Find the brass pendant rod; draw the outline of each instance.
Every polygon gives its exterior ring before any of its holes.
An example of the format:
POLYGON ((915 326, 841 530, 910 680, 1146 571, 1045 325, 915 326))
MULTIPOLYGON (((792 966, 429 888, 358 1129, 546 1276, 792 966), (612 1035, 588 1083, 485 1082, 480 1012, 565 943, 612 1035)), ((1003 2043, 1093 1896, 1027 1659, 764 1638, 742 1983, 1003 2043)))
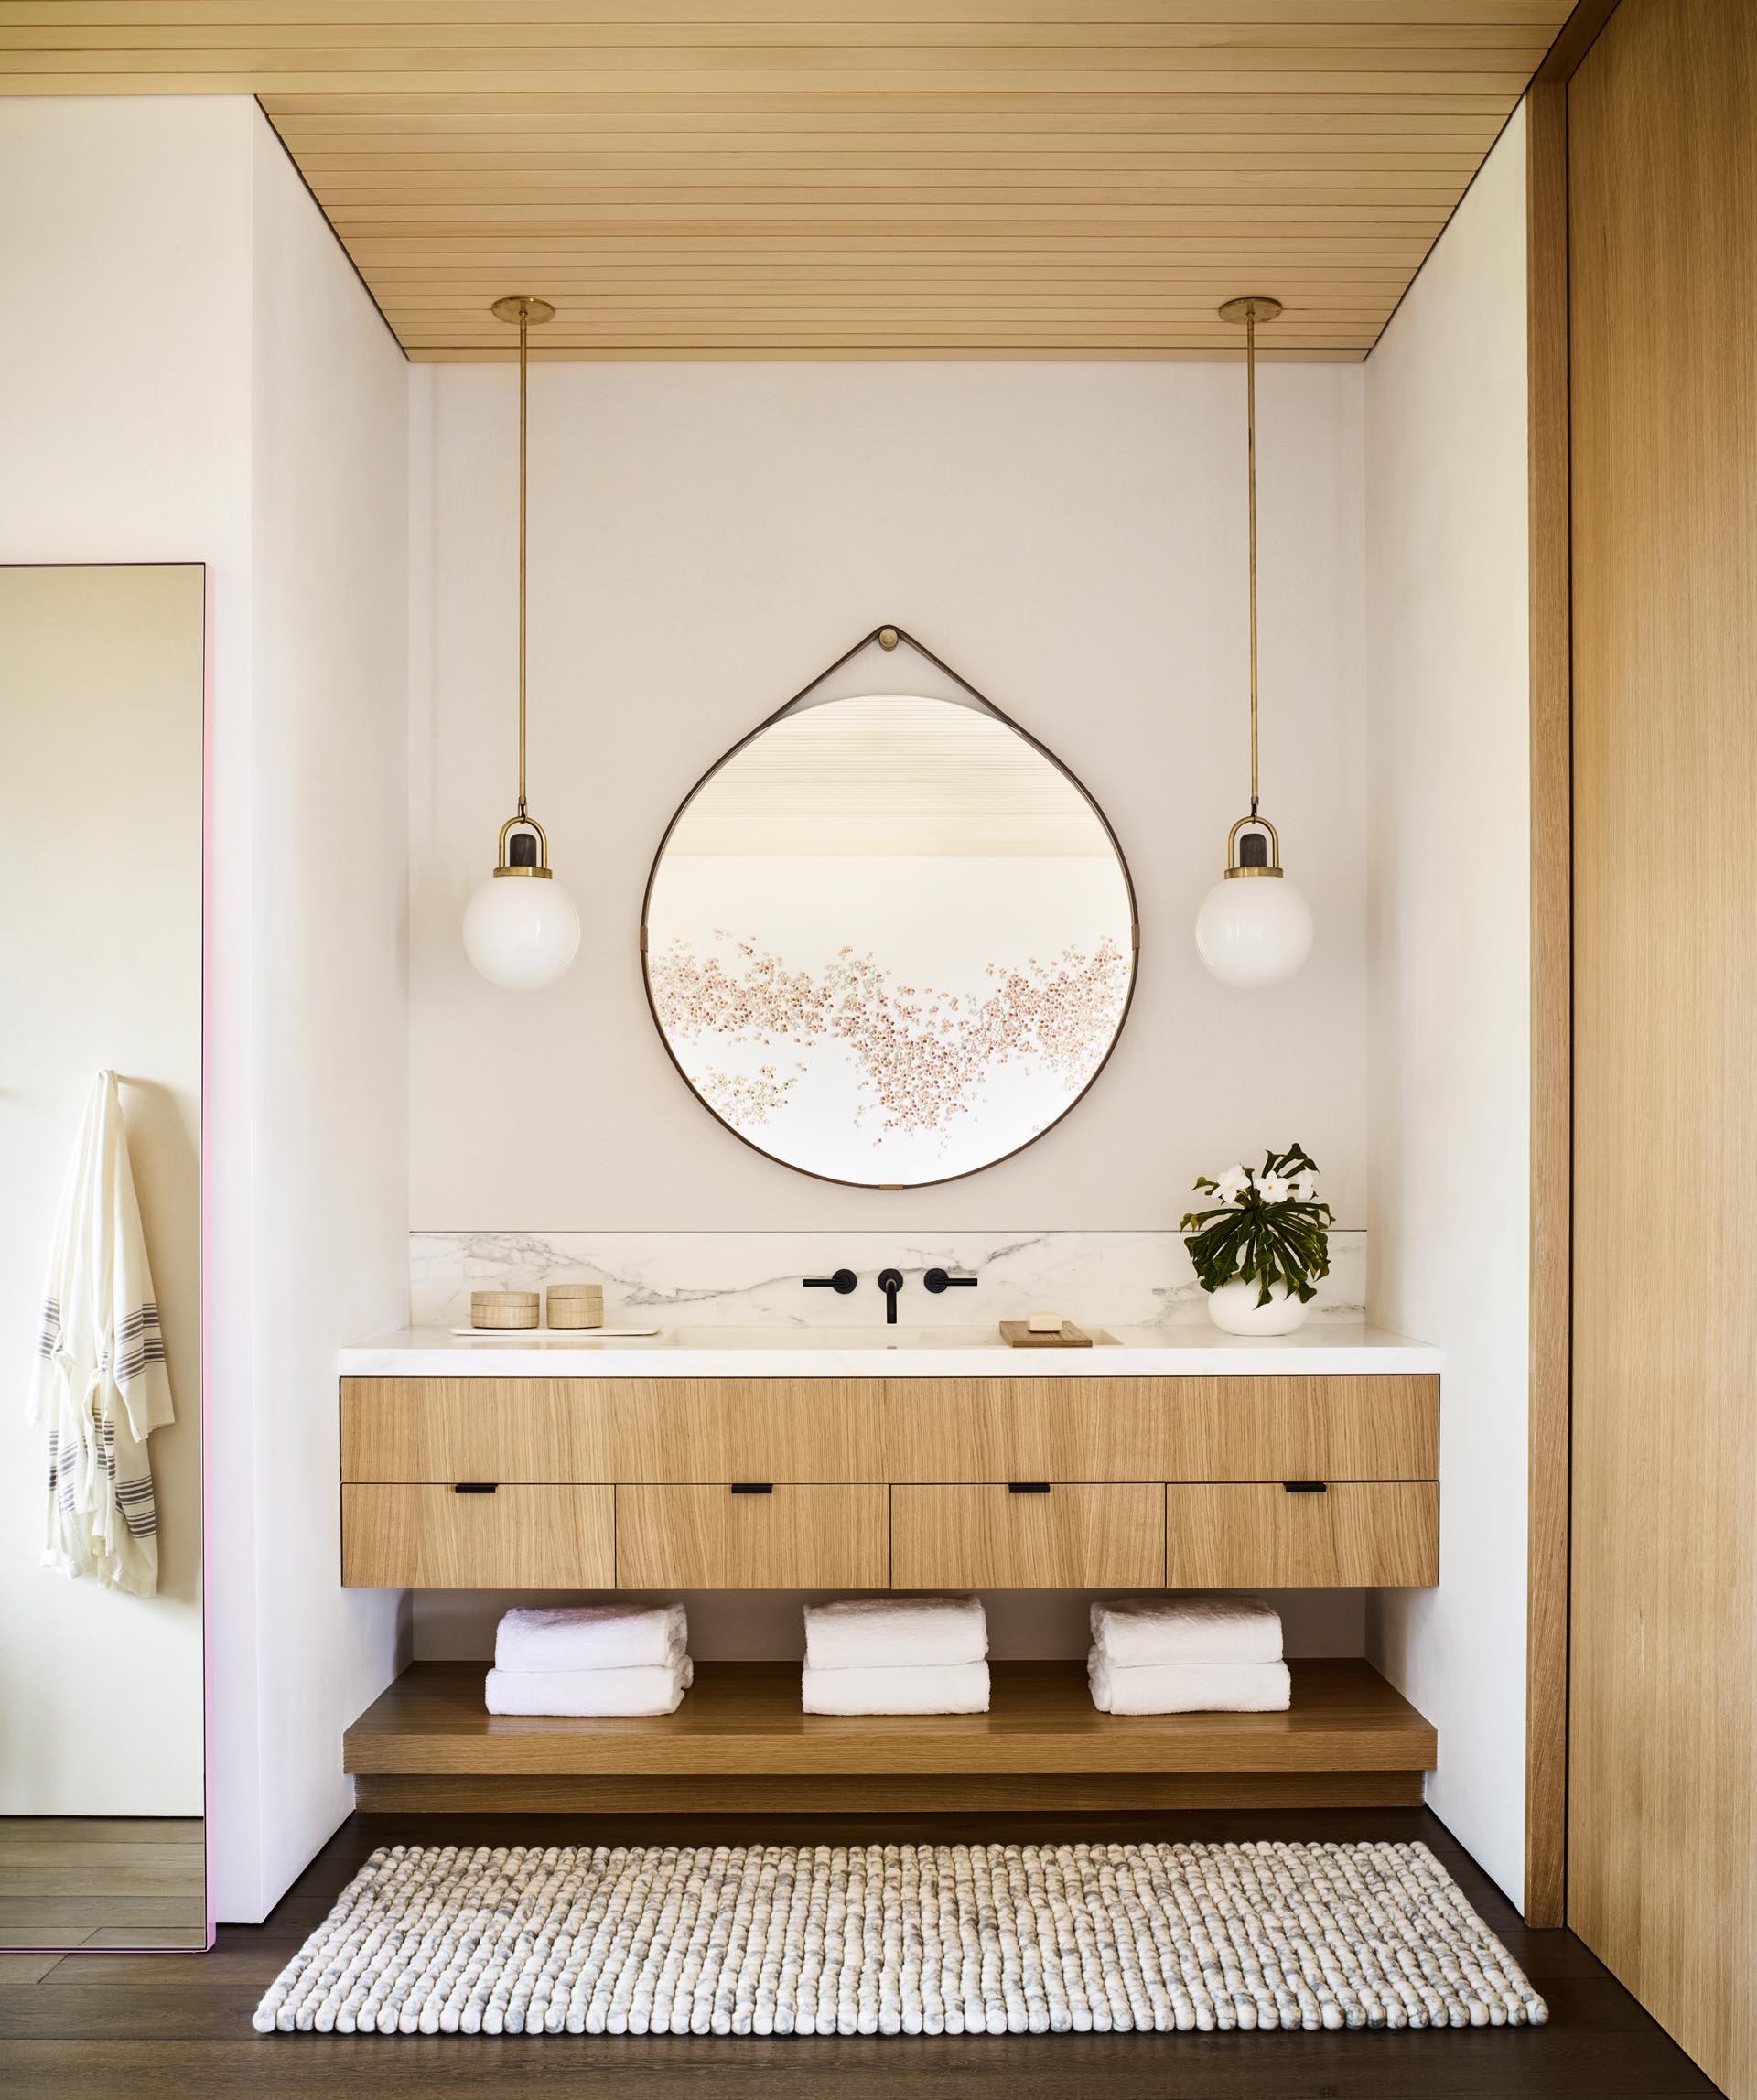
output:
POLYGON ((526 817, 527 528, 527 458, 528 302, 521 302, 519 323, 518 658, 518 782, 517 814, 521 820, 526 817))
POLYGON ((1218 309, 1222 320, 1243 324, 1245 329, 1247 438, 1250 758, 1250 820, 1257 819, 1259 804, 1258 748, 1257 529, 1255 342, 1257 321, 1273 321, 1283 310, 1281 301, 1261 294, 1231 298, 1218 309))
MULTIPOLYGON (((1258 811, 1258 696, 1257 624, 1256 489, 1255 365, 1256 302, 1251 302, 1246 316, 1248 533, 1249 552, 1249 662, 1251 815, 1255 819, 1258 811)), ((523 708, 523 673, 521 684, 523 708)))

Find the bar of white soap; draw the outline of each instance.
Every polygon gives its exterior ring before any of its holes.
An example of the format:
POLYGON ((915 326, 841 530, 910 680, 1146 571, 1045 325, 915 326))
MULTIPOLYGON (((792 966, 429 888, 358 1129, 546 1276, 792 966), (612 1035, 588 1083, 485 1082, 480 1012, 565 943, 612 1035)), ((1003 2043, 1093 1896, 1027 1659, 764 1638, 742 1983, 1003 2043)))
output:
POLYGON ((1032 1312, 1028 1317, 1028 1331, 1036 1334, 1060 1334, 1065 1323, 1063 1316, 1058 1313, 1032 1312))

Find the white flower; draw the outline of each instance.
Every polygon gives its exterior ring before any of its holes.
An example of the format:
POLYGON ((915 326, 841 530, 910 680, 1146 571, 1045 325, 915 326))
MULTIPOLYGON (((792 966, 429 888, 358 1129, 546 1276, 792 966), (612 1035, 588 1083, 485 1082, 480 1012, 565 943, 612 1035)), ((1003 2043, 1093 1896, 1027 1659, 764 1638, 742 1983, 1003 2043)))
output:
POLYGON ((1240 1164, 1234 1164, 1216 1178, 1214 1194, 1221 1204, 1237 1204, 1249 1184, 1250 1178, 1246 1169, 1240 1164))
POLYGON ((1294 1182, 1295 1200, 1302 1203, 1316 1203, 1320 1200, 1318 1175, 1313 1171, 1301 1174, 1294 1182))
POLYGON ((1263 1203, 1274 1205, 1287 1202, 1292 1195, 1292 1184, 1282 1175, 1272 1173, 1266 1173, 1256 1186, 1263 1203))

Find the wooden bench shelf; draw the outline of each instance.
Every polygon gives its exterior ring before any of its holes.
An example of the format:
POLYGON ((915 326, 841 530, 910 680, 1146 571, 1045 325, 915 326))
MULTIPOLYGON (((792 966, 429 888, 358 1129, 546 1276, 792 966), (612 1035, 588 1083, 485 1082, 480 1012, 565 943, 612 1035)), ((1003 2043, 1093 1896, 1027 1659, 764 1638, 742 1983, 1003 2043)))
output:
POLYGON ((1364 1661, 1294 1662, 1292 1707, 1287 1713, 1109 1717, 1092 1707, 1081 1663, 996 1663, 991 1711, 984 1716, 840 1718, 803 1715, 796 1663, 705 1663, 678 1712, 660 1718, 570 1719, 489 1716, 482 1707, 483 1664, 415 1664, 346 1732, 343 1755, 362 1812, 459 1811, 661 1813, 1135 1809, 1190 1806, 1394 1805, 1416 1803, 1437 1758, 1436 1730, 1364 1661))

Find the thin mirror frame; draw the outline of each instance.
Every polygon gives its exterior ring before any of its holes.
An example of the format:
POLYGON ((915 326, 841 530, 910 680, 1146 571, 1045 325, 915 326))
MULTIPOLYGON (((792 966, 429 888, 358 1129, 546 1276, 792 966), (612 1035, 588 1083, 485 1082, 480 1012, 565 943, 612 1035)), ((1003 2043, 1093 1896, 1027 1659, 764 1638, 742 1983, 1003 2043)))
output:
POLYGON ((656 850, 643 894, 639 935, 643 988, 655 1029, 669 1059, 695 1103, 721 1127, 765 1160, 793 1172, 833 1185, 887 1192, 941 1186, 988 1171, 1024 1152, 1057 1128, 1092 1091, 1113 1056, 1132 1008, 1139 975, 1140 925, 1137 891, 1123 847, 1105 812, 1086 786, 1056 754, 915 637, 895 622, 884 622, 869 631, 727 750, 695 781, 669 821, 656 850), (860 1180, 823 1173, 771 1152, 728 1121, 697 1089, 667 1035, 654 998, 649 952, 650 917, 654 888, 670 841, 703 788, 738 755, 868 648, 879 646, 887 634, 896 638, 889 652, 905 644, 1046 760, 1078 792, 1103 830, 1116 857, 1128 903, 1130 932, 1127 986, 1108 1044, 1083 1086, 1055 1116, 1022 1143, 976 1166, 951 1174, 904 1183, 860 1180))
POLYGON ((191 569, 200 574, 202 622, 199 733, 201 829, 199 889, 199 1157, 197 1179, 199 1305, 196 1346, 199 1387, 197 1461, 201 1537, 198 1559, 202 1649, 200 1738, 202 1746, 202 1944, 199 1949, 168 1944, 122 1948, 75 1944, 47 1939, 38 1945, 8 1947, 7 1954, 148 1956, 212 1951, 217 1940, 213 1833, 215 1685, 211 1580, 209 1550, 212 1527, 209 1363, 213 1314, 209 1286, 211 1270, 210 1238, 211 1160, 209 1079, 212 1067, 211 1027, 213 1011, 210 950, 207 936, 213 911, 214 859, 212 833, 214 806, 213 701, 214 588, 211 566, 202 560, 16 561, 0 563, 4 570, 191 569))

